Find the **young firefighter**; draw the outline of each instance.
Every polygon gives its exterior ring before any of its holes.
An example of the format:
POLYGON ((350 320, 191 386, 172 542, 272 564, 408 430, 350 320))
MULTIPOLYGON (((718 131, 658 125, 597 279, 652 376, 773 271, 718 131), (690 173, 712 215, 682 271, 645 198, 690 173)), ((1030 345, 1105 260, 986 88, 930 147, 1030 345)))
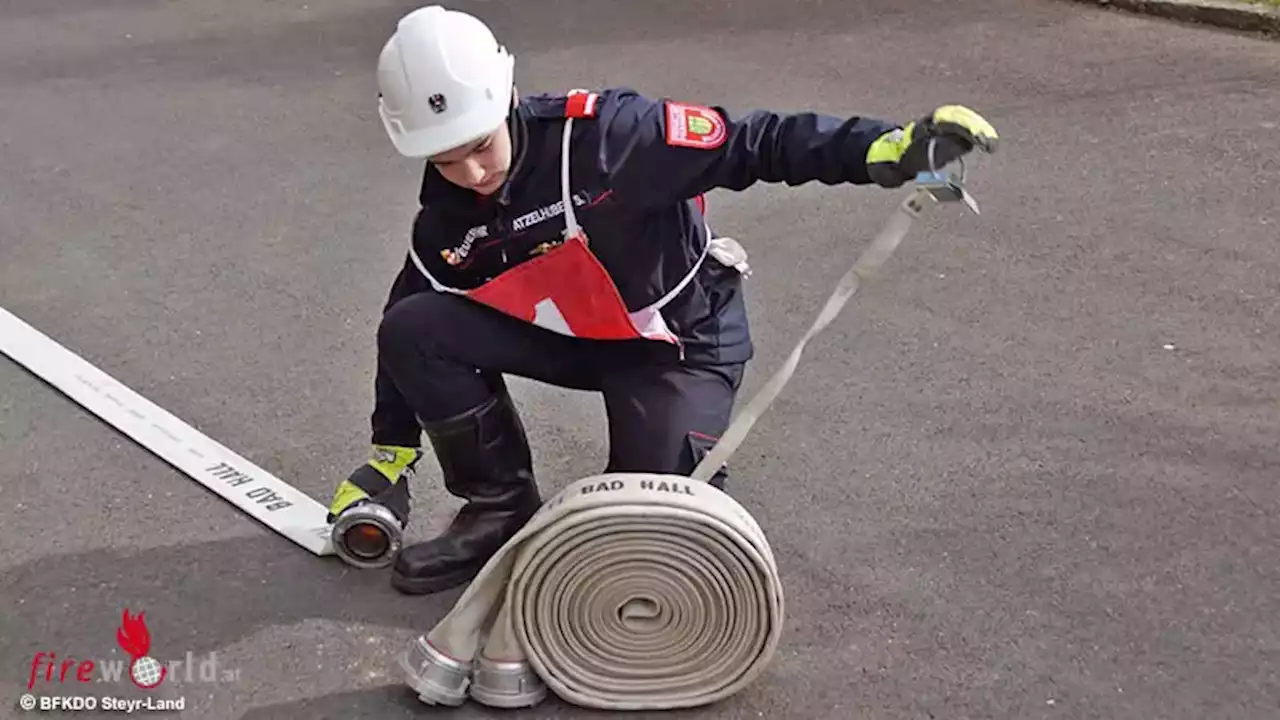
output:
POLYGON ((368 500, 387 506, 405 523, 409 513, 409 479, 421 457, 421 433, 426 432, 449 492, 467 501, 445 533, 430 541, 402 549, 395 562, 391 583, 404 593, 432 593, 466 583, 541 505, 524 428, 504 384, 503 373, 601 394, 608 414, 608 471, 688 474, 726 426, 752 348, 743 296, 740 246, 712 234, 704 218, 704 194, 717 188, 739 191, 758 183, 900 186, 928 167, 927 140, 935 138, 935 165, 942 168, 975 148, 994 152, 998 134, 986 120, 965 107, 945 106, 906 126, 864 117, 757 111, 732 119, 722 107, 652 99, 625 88, 520 97, 513 82, 514 60, 484 23, 470 15, 430 5, 405 15, 378 58, 379 110, 390 140, 403 156, 427 160, 409 254, 391 289, 377 336, 376 402, 372 417, 372 458, 337 487, 329 519, 368 500))

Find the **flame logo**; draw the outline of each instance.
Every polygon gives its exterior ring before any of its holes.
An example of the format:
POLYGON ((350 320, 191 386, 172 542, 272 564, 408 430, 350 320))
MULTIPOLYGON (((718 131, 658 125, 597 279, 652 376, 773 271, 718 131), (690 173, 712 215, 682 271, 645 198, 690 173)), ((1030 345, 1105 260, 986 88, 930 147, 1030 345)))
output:
POLYGON ((151 643, 150 633, 145 621, 145 611, 131 617, 129 609, 125 608, 121 625, 117 630, 116 638, 119 645, 132 659, 129 669, 131 679, 139 688, 148 689, 156 687, 163 681, 168 669, 157 660, 148 655, 151 643))
POLYGON ((145 612, 131 617, 129 609, 126 608, 123 613, 122 625, 117 630, 117 640, 121 648, 133 658, 145 656, 150 648, 150 636, 145 620, 145 612))

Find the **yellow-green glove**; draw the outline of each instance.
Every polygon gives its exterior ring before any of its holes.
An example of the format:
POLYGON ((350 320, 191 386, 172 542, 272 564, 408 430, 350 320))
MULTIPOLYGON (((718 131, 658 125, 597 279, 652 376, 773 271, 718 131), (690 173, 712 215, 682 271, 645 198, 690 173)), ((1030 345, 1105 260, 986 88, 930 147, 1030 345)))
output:
POLYGON ((914 178, 919 172, 930 170, 928 151, 930 139, 934 139, 934 169, 940 169, 977 148, 989 153, 995 152, 999 136, 994 127, 980 115, 967 107, 956 105, 947 105, 938 108, 929 115, 879 137, 870 145, 866 158, 868 173, 871 180, 882 187, 895 188, 914 178))
POLYGON ((338 485, 329 508, 327 521, 333 523, 337 516, 354 505, 370 501, 385 506, 397 516, 402 525, 407 523, 409 511, 409 482, 423 453, 416 448, 381 445, 374 445, 371 459, 351 473, 349 477, 338 485))

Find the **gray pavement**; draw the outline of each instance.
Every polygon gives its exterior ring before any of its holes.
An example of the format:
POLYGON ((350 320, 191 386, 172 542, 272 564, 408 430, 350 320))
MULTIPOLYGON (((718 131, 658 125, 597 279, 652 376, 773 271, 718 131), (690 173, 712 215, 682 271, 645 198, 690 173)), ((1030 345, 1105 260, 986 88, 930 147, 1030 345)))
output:
MULTIPOLYGON (((798 374, 735 459, 734 493, 762 523, 782 564, 788 602, 785 640, 767 676, 722 705, 668 717, 1252 719, 1280 716, 1280 282, 1280 44, 1049 0, 929 3, 729 0, 473 2, 453 3, 485 14, 517 54, 523 91, 611 85, 726 106, 912 118, 943 102, 965 102, 985 113, 1003 133, 1001 152, 970 167, 983 214, 939 213, 908 240, 882 276, 811 347, 798 374)), ((366 453, 374 322, 406 241, 421 168, 395 156, 376 118, 373 67, 379 47, 409 3, 221 0, 10 0, 0 5, 0 303, 132 388, 320 500, 366 453)), ((392 658, 408 638, 431 627, 457 596, 399 597, 380 573, 358 573, 306 555, 4 359, 0 364, 0 717, 14 717, 37 651, 79 658, 113 656, 121 606, 146 611, 157 657, 210 656, 238 677, 182 686, 189 718, 484 718, 478 705, 445 712, 420 705, 402 686, 392 658)), ((900 195, 871 188, 761 187, 712 197, 715 222, 752 251, 751 306, 758 349, 746 393, 773 371, 900 195)), ((606 451, 597 398, 518 382, 541 476, 550 491, 599 469, 606 451)), ((457 506, 436 488, 434 465, 419 486, 414 539, 430 536, 457 506)), ((603 717, 552 700, 512 718, 603 717)))

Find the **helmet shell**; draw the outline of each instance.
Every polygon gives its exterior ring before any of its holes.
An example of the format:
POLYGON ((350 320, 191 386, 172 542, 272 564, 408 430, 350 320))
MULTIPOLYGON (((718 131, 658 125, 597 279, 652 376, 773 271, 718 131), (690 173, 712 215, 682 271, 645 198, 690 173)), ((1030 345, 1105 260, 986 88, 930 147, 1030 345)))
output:
POLYGON ((496 130, 509 115, 512 105, 514 57, 501 46, 488 26, 470 14, 429 5, 405 15, 381 51, 378 62, 379 114, 394 147, 405 157, 426 158, 473 142, 496 130))

